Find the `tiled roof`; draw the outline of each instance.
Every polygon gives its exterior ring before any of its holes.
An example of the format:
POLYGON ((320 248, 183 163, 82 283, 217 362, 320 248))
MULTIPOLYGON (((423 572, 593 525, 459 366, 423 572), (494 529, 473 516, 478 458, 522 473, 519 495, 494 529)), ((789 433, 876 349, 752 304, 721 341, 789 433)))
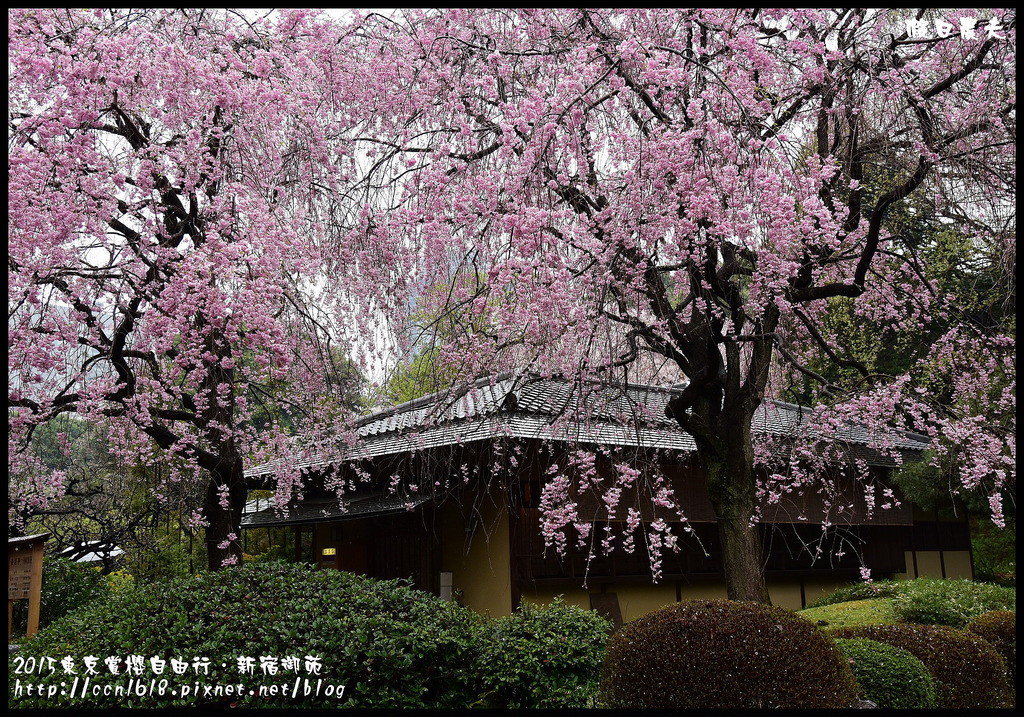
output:
MULTIPOLYGON (((692 437, 664 412, 674 388, 627 384, 572 383, 562 380, 506 375, 480 381, 460 393, 434 394, 365 416, 357 424, 359 442, 354 449, 334 453, 325 451, 305 460, 290 462, 288 467, 302 469, 320 468, 340 462, 400 454, 502 437, 517 439, 542 439, 602 445, 693 451, 697 447, 692 437)), ((786 438, 804 430, 815 436, 809 409, 774 400, 765 400, 754 415, 752 431, 786 438)), ((865 427, 850 423, 835 438, 849 449, 851 456, 877 466, 896 466, 894 459, 870 447, 873 438, 865 427)), ((927 437, 905 432, 894 432, 888 437, 906 460, 913 460, 928 444, 927 437)), ((283 466, 280 460, 251 468, 245 473, 250 479, 272 475, 283 466)))

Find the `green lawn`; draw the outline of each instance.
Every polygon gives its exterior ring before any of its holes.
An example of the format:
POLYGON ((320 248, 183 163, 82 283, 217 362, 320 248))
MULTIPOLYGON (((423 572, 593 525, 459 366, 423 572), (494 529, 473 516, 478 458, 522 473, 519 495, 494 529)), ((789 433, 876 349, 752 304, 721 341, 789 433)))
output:
POLYGON ((899 622, 889 597, 857 600, 814 608, 808 608, 795 613, 823 627, 849 627, 888 624, 899 622))

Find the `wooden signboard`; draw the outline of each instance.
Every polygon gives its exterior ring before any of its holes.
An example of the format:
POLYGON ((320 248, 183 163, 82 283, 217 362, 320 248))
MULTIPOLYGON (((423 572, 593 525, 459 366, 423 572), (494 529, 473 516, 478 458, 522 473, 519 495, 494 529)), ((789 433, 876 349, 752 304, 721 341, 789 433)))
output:
POLYGON ((49 533, 34 535, 9 539, 9 559, 8 563, 9 577, 9 642, 11 637, 13 618, 13 605, 16 600, 29 599, 29 613, 26 637, 32 637, 38 630, 44 542, 49 538, 49 533))

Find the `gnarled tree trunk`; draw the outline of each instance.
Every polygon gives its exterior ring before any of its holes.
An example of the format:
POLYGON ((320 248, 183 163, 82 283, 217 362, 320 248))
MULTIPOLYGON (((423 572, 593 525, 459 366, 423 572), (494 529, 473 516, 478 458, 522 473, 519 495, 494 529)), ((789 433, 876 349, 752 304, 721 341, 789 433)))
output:
POLYGON ((241 456, 224 457, 217 469, 210 471, 211 479, 207 488, 204 504, 204 516, 208 522, 205 532, 208 557, 208 566, 211 571, 221 570, 226 559, 234 558, 233 564, 241 564, 242 556, 240 533, 241 518, 247 496, 247 490, 244 480, 241 456), (222 505, 221 486, 227 486, 228 507, 222 505), (230 534, 235 534, 235 539, 230 539, 230 534))
POLYGON ((758 526, 751 522, 756 506, 756 484, 752 443, 750 431, 753 415, 752 403, 724 407, 719 411, 710 411, 706 401, 701 401, 693 408, 696 415, 705 414, 705 420, 715 429, 708 432, 716 437, 708 441, 708 433, 698 439, 698 458, 705 472, 708 497, 715 511, 721 545, 728 599, 772 603, 764 580, 762 543, 758 526))

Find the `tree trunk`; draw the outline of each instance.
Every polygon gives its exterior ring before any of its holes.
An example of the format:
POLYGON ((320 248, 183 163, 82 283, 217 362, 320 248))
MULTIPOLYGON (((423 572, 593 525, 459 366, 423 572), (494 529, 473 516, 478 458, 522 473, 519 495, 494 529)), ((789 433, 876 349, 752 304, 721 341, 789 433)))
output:
POLYGON ((750 429, 754 411, 748 404, 723 408, 717 415, 718 439, 711 445, 703 445, 698 439, 698 457, 706 473, 709 499, 716 513, 728 599, 771 604, 763 572, 763 550, 759 527, 751 522, 756 506, 756 485, 753 450, 750 429))
POLYGON ((243 466, 241 457, 235 456, 222 460, 223 469, 211 472, 211 479, 208 486, 204 506, 204 515, 208 523, 205 531, 208 556, 208 567, 212 572, 223 568, 225 559, 229 564, 242 564, 241 533, 241 517, 247 497, 247 490, 243 477, 243 466), (221 485, 228 485, 228 508, 221 505, 221 485), (235 536, 234 540, 228 539, 231 534, 235 536))
POLYGON ((762 543, 758 526, 749 526, 749 519, 738 516, 734 518, 720 518, 718 522, 719 534, 722 544, 722 552, 728 600, 752 601, 771 604, 763 573, 762 543))

